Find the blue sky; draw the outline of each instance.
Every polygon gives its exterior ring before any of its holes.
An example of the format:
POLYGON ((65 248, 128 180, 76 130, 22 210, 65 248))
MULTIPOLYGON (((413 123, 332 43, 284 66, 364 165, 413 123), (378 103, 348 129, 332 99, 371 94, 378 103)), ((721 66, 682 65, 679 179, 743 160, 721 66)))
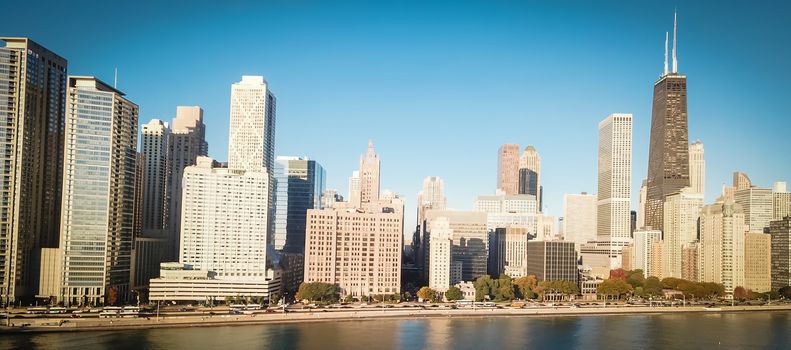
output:
POLYGON ((541 154, 547 212, 561 215, 563 193, 596 192, 597 123, 613 112, 634 113, 633 198, 646 174, 652 86, 661 73, 665 31, 672 31, 673 9, 679 10, 679 68, 688 75, 690 141, 700 138, 705 144, 707 167, 706 202, 714 200, 735 169, 745 171, 759 186, 770 186, 774 180, 791 180, 791 140, 787 123, 791 118, 791 6, 783 2, 718 2, 714 5, 697 2, 625 1, 601 2, 504 1, 456 2, 320 2, 304 1, 146 2, 17 2, 2 5, 7 14, 0 23, 0 35, 29 37, 68 59, 70 75, 93 75, 112 83, 114 66, 119 68, 119 88, 141 107, 141 124, 151 118, 172 119, 177 105, 201 105, 205 111, 211 157, 226 161, 230 86, 244 75, 265 75, 278 99, 276 149, 277 155, 306 155, 321 162, 328 171, 328 185, 345 193, 348 178, 371 137, 382 160, 382 185, 407 197, 407 224, 413 225, 416 194, 425 176, 443 176, 450 207, 469 210, 476 195, 494 193, 496 178, 496 151, 501 143, 533 144, 541 154))

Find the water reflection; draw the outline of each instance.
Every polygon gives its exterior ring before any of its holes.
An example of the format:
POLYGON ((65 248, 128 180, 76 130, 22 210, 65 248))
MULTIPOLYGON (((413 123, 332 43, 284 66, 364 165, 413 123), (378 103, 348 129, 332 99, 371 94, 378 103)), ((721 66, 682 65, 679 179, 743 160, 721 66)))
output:
POLYGON ((203 327, 125 331, 36 334, 7 334, 0 336, 0 349, 78 349, 82 350, 103 349, 274 349, 427 349, 438 350, 461 349, 586 349, 590 348, 611 349, 700 349, 723 348, 787 348, 791 341, 791 313, 755 313, 561 317, 435 318, 430 319, 355 321, 226 327, 203 327))

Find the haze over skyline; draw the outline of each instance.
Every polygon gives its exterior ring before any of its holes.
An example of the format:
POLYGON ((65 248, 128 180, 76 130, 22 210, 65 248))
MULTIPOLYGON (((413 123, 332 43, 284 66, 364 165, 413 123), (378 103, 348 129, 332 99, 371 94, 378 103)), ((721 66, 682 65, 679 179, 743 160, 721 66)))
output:
MULTIPOLYGON (((112 84, 114 67, 119 67, 119 89, 140 106, 140 124, 156 118, 171 122, 178 105, 198 105, 204 108, 210 157, 227 161, 230 88, 243 75, 264 75, 278 100, 276 155, 307 155, 327 168, 327 188, 338 188, 345 197, 348 178, 371 138, 382 161, 382 189, 390 189, 407 198, 406 233, 413 228, 416 196, 426 175, 443 177, 449 208, 470 209, 475 196, 495 193, 497 149, 503 143, 533 144, 541 154, 545 212, 561 216, 563 193, 596 192, 597 123, 613 112, 634 114, 632 210, 646 173, 653 83, 662 72, 665 31, 672 31, 673 4, 619 2, 559 4, 483 3, 447 4, 291 3, 275 1, 262 4, 224 4, 222 10, 188 2, 77 6, 66 3, 35 4, 50 9, 35 17, 13 16, 0 23, 2 36, 27 36, 69 59, 69 75, 93 75, 112 84)), ((769 187, 775 180, 791 180, 790 141, 784 133, 791 104, 787 82, 791 79, 788 4, 773 3, 759 6, 729 2, 713 7, 698 3, 679 4, 678 69, 689 78, 689 141, 702 140, 706 151, 706 203, 714 201, 735 170, 746 172, 757 186, 769 187)), ((34 11, 33 4, 14 3, 6 6, 23 13, 34 11)))

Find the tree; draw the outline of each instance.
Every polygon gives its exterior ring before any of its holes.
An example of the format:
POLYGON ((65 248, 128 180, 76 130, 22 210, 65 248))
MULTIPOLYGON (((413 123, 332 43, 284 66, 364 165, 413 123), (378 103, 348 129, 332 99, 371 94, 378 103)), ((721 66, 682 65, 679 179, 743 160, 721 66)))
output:
POLYGON ((344 302, 349 303, 353 302, 354 301, 354 297, 352 295, 348 295, 344 298, 344 302))
POLYGON ((517 297, 524 299, 532 299, 536 298, 536 294, 534 291, 538 285, 537 281, 536 276, 532 275, 521 277, 513 281, 513 283, 516 287, 517 297))
POLYGON ((445 292, 445 298, 449 301, 463 300, 463 296, 461 291, 458 287, 452 286, 445 292))
POLYGON ((108 290, 107 301, 107 305, 115 305, 117 302, 117 291, 116 287, 110 287, 108 290))
POLYGON ((490 288, 493 284, 493 281, 489 275, 485 275, 476 279, 473 284, 476 292, 475 297, 476 301, 483 301, 487 299, 487 298, 491 298, 490 288))
POLYGON ((626 294, 632 291, 632 286, 628 284, 623 280, 618 278, 610 278, 603 281, 597 288, 597 293, 606 297, 617 297, 619 300, 621 296, 626 294))
POLYGON ((626 271, 621 268, 617 268, 619 269, 610 270, 610 279, 620 279, 625 281, 626 279, 626 271))
POLYGON ((645 279, 643 286, 643 292, 645 296, 650 297, 658 297, 663 295, 662 287, 662 283, 660 281, 657 277, 652 276, 645 279))
POLYGON ((778 292, 780 296, 785 298, 787 299, 791 299, 791 286, 787 286, 779 289, 778 292))
POLYGON ((305 282, 300 285, 296 295, 296 300, 306 300, 314 302, 328 303, 337 302, 340 297, 340 288, 334 284, 319 282, 305 282))
POLYGON ((646 279, 642 270, 640 269, 634 269, 636 270, 626 271, 626 282, 635 288, 640 287, 644 285, 646 279))
POLYGON ((737 286, 733 291, 733 296, 735 299, 742 300, 746 300, 749 296, 748 292, 745 288, 741 286, 737 286))
POLYGON ((426 286, 423 286, 417 293, 418 298, 425 302, 430 301, 428 302, 433 302, 437 299, 436 294, 438 293, 432 289, 426 286))
POLYGON ((515 297, 513 281, 510 276, 506 275, 501 275, 498 280, 494 281, 490 287, 490 294, 494 294, 494 299, 497 301, 509 301, 515 299, 515 297))

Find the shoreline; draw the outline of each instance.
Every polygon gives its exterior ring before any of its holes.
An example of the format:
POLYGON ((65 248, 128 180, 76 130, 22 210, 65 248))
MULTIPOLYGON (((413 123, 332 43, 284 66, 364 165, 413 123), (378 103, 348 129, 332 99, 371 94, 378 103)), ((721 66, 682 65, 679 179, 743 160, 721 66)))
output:
MULTIPOLYGON (((715 312, 699 306, 689 307, 648 307, 574 308, 484 309, 439 309, 380 310, 313 312, 268 313, 261 313, 250 315, 196 315, 164 317, 160 320, 140 318, 130 319, 81 319, 47 318, 29 319, 31 325, 26 327, 12 327, 0 326, 0 334, 12 334, 66 332, 131 330, 167 328, 213 327, 316 322, 337 322, 442 318, 547 317, 570 317, 593 316, 678 314, 698 313, 719 314, 745 312, 791 312, 791 305, 780 305, 776 306, 739 306, 735 307, 725 306, 715 312), (51 323, 65 321, 57 326, 51 323)), ((19 323, 20 319, 14 321, 19 323)))

